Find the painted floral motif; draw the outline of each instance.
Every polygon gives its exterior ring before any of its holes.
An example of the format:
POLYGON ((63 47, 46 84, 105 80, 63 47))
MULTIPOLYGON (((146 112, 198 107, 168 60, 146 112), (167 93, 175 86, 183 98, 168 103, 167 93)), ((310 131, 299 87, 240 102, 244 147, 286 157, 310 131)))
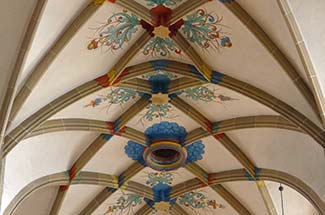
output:
MULTIPOLYGON (((91 107, 95 108, 96 107, 101 106, 108 111, 110 109, 111 105, 123 105, 129 101, 138 97, 139 96, 137 92, 131 89, 123 88, 112 88, 104 95, 100 95, 96 98, 84 106, 87 107, 91 107)), ((174 113, 174 108, 169 104, 155 105, 157 104, 151 104, 146 107, 146 111, 140 118, 140 122, 143 124, 148 121, 152 121, 158 119, 162 120, 164 118, 174 118, 178 116, 172 113, 174 113)))
POLYGON ((149 43, 144 46, 143 53, 146 56, 150 55, 153 57, 161 56, 164 57, 171 54, 171 52, 175 52, 177 54, 181 54, 181 51, 176 45, 170 38, 166 38, 154 37, 149 41, 149 43))
POLYGON ((152 173, 148 173, 148 178, 146 182, 147 185, 152 187, 159 184, 170 185, 172 184, 173 178, 173 174, 169 172, 150 172, 152 173))
POLYGON ((124 12, 117 13, 108 18, 106 22, 97 28, 95 28, 97 36, 91 40, 91 41, 88 45, 89 50, 97 49, 99 47, 107 47, 109 50, 114 51, 122 48, 125 43, 131 40, 133 35, 138 29, 137 27, 140 23, 138 19, 135 15, 131 15, 127 14, 127 11, 122 11, 124 12))
POLYGON ((91 103, 86 104, 85 107, 95 107, 99 106, 103 104, 106 104, 107 111, 109 109, 111 105, 115 105, 118 104, 122 105, 131 100, 131 99, 135 99, 137 96, 137 92, 136 92, 133 90, 125 88, 111 88, 108 93, 104 95, 100 95, 99 97, 91 101, 89 102, 91 103))
POLYGON ((183 1, 181 0, 144 0, 146 1, 148 6, 152 6, 152 7, 160 5, 171 6, 173 6, 183 1))
POLYGON ((182 28, 183 32, 186 36, 192 43, 196 43, 198 45, 202 48, 206 49, 210 47, 217 49, 224 47, 231 47, 232 45, 231 41, 229 37, 224 34, 226 33, 222 31, 224 26, 225 25, 221 24, 223 18, 216 15, 215 16, 202 9, 199 9, 193 14, 187 16, 184 22, 184 27, 182 28))
POLYGON ((205 209, 209 208, 212 209, 223 208, 223 205, 217 203, 216 200, 209 200, 203 193, 197 192, 190 192, 181 196, 178 200, 179 204, 192 209, 205 209))
POLYGON ((172 106, 168 104, 157 105, 155 104, 151 104, 145 108, 147 110, 143 116, 141 118, 141 123, 143 123, 146 121, 152 121, 156 119, 158 119, 163 120, 161 119, 166 118, 168 119, 177 117, 176 115, 174 116, 173 117, 172 113, 174 110, 172 106))
POLYGON ((126 210, 128 215, 132 209, 133 208, 141 204, 142 204, 142 198, 137 194, 126 194, 118 198, 115 204, 111 206, 110 205, 107 211, 106 211, 104 215, 107 215, 112 213, 116 214, 118 213, 122 213, 126 210))
POLYGON ((216 93, 216 89, 211 90, 209 87, 203 86, 196 86, 198 87, 189 88, 181 92, 185 94, 185 97, 191 99, 195 101, 212 102, 216 102, 220 103, 225 102, 236 100, 238 99, 232 98, 231 97, 216 93))

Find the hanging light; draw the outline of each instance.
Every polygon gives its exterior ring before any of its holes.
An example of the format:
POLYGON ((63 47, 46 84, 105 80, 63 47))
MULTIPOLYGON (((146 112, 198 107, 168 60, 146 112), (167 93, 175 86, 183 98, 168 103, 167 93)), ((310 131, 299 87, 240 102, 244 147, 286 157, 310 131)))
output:
POLYGON ((279 188, 281 199, 281 203, 282 215, 284 215, 284 205, 283 198, 283 194, 284 186, 283 188, 282 184, 280 184, 279 188))

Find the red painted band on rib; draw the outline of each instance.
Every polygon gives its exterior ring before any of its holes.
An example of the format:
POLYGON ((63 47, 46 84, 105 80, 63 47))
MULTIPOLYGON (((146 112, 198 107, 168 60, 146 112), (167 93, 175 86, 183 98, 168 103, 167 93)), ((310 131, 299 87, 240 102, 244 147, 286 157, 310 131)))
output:
POLYGON ((75 163, 71 168, 69 172, 70 176, 70 183, 74 180, 77 174, 75 163))
POLYGON ((99 86, 103 86, 101 87, 105 88, 107 87, 110 86, 109 79, 106 73, 105 75, 101 76, 96 79, 95 80, 99 86))
POLYGON ((152 36, 150 37, 154 37, 154 34, 152 32, 154 31, 154 27, 150 24, 146 22, 147 21, 141 19, 140 22, 141 25, 143 29, 144 29, 152 36))
POLYGON ((172 37, 176 36, 176 35, 179 30, 184 24, 184 20, 182 19, 180 19, 180 20, 173 24, 174 25, 169 26, 170 33, 169 36, 172 37))
POLYGON ((211 122, 207 122, 206 124, 206 128, 207 132, 211 134, 212 132, 212 123, 211 122))
POLYGON ((59 192, 63 192, 69 189, 70 185, 71 184, 67 185, 64 185, 60 186, 59 190, 61 191, 59 192))
POLYGON ((216 139, 219 139, 223 137, 224 136, 223 132, 222 134, 217 134, 212 136, 216 139))
POLYGON ((114 122, 106 122, 107 126, 107 129, 112 133, 110 134, 114 134, 115 133, 114 122))
POLYGON ((121 136, 124 132, 125 134, 125 131, 127 127, 125 126, 123 127, 116 133, 115 134, 119 136, 121 136))
POLYGON ((208 185, 204 183, 204 182, 199 179, 197 179, 199 182, 201 187, 203 188, 208 186, 208 185))

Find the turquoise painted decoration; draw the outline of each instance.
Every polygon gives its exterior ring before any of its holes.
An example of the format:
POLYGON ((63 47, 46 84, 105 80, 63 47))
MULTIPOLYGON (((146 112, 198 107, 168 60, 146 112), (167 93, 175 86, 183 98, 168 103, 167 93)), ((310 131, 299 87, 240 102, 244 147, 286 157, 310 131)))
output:
POLYGON ((167 72, 162 70, 158 70, 158 71, 153 72, 145 74, 146 75, 142 75, 142 79, 143 78, 147 80, 149 80, 152 76, 161 75, 166 76, 168 79, 173 80, 177 79, 178 77, 179 76, 173 73, 169 72, 167 72))
POLYGON ((116 203, 108 207, 107 211, 103 214, 106 215, 113 213, 115 214, 118 213, 122 213, 127 210, 127 214, 129 214, 133 208, 141 204, 142 204, 143 200, 138 194, 125 194, 117 199, 116 203))
POLYGON ((146 113, 142 116, 143 120, 148 121, 152 121, 156 119, 160 119, 161 120, 164 118, 170 118, 170 112, 174 111, 173 110, 172 106, 169 104, 155 105, 157 104, 150 104, 150 105, 146 107, 146 113))
POLYGON ((218 0, 222 3, 231 3, 235 0, 218 0))
POLYGON ((145 0, 147 3, 147 5, 152 7, 160 5, 171 6, 173 6, 183 1, 181 0, 145 0))
POLYGON ((178 200, 179 204, 192 209, 208 209, 208 208, 212 209, 223 208, 223 205, 219 204, 214 200, 209 200, 206 196, 206 195, 200 192, 189 192, 179 197, 178 200))
POLYGON ((117 13, 108 18, 106 22, 98 27, 99 28, 94 28, 96 35, 91 41, 88 45, 89 50, 97 49, 99 47, 107 47, 109 50, 114 51, 122 48, 125 43, 130 41, 134 33, 136 33, 138 29, 137 27, 140 23, 138 19, 135 15, 129 15, 126 10, 122 12, 117 13))
POLYGON ((231 41, 229 37, 224 34, 226 34, 223 30, 224 25, 222 23, 222 17, 209 13, 202 9, 198 9, 194 14, 188 15, 184 21, 184 25, 182 29, 187 39, 191 42, 196 44, 202 48, 206 49, 211 47, 217 49, 217 50, 223 47, 231 47, 232 45, 231 41))
POLYGON ((89 102, 91 103, 86 104, 85 107, 96 107, 105 104, 105 106, 107 109, 108 110, 109 109, 111 105, 118 105, 116 104, 122 105, 131 100, 131 99, 135 99, 138 96, 136 91, 130 89, 124 88, 111 88, 106 95, 101 95, 95 99, 91 101, 89 102))
POLYGON ((185 93, 186 98, 193 99, 191 100, 198 101, 211 102, 217 99, 217 96, 216 96, 214 91, 213 91, 209 88, 205 86, 196 86, 198 87, 189 88, 183 91, 184 95, 185 93))
MULTIPOLYGON (((87 104, 84 107, 88 108, 89 107, 93 108, 102 106, 107 111, 110 109, 111 105, 123 105, 130 101, 139 97, 139 93, 131 89, 123 88, 111 88, 105 95, 100 95, 96 98, 92 100, 87 104)), ((140 123, 144 124, 147 122, 153 121, 159 119, 159 120, 176 118, 178 116, 174 112, 174 108, 169 104, 164 104, 158 105, 150 103, 146 108, 146 112, 140 116, 140 123)))
POLYGON ((189 88, 182 91, 181 93, 185 95, 185 97, 190 99, 194 101, 201 101, 209 103, 210 102, 216 102, 220 103, 237 100, 239 99, 231 98, 231 97, 220 94, 217 94, 216 89, 210 89, 209 87, 205 86, 196 86, 198 87, 189 88))
POLYGON ((181 54, 181 51, 176 45, 170 38, 166 38, 154 37, 149 41, 149 43, 145 45, 143 50, 143 54, 147 56, 150 55, 153 57, 160 57, 158 56, 164 57, 169 56, 171 52, 175 52, 177 54, 181 54))
POLYGON ((167 172, 152 172, 148 174, 148 178, 146 182, 147 185, 153 187, 159 184, 170 185, 172 185, 173 179, 173 173, 167 172))

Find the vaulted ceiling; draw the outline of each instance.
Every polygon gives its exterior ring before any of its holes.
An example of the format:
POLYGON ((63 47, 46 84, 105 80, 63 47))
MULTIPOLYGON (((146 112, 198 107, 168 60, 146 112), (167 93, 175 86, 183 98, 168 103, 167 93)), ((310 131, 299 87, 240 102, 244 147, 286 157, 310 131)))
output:
POLYGON ((233 215, 238 214, 284 214, 288 215, 325 214, 325 138, 324 61, 324 31, 319 13, 325 5, 318 0, 306 1, 213 0, 34 0, 19 2, 4 2, 0 14, 2 27, 0 61, 2 77, 0 81, 2 106, 0 115, 1 131, 1 214, 19 215, 138 214, 165 213, 174 215, 201 214, 233 215), (157 171, 129 155, 127 147, 134 142, 144 148, 148 141, 147 129, 163 122, 172 122, 186 129, 187 135, 184 144, 188 151, 198 142, 203 144, 204 149, 200 158, 172 171, 157 171), (168 201, 157 201, 155 188, 156 184, 169 186, 168 201))

